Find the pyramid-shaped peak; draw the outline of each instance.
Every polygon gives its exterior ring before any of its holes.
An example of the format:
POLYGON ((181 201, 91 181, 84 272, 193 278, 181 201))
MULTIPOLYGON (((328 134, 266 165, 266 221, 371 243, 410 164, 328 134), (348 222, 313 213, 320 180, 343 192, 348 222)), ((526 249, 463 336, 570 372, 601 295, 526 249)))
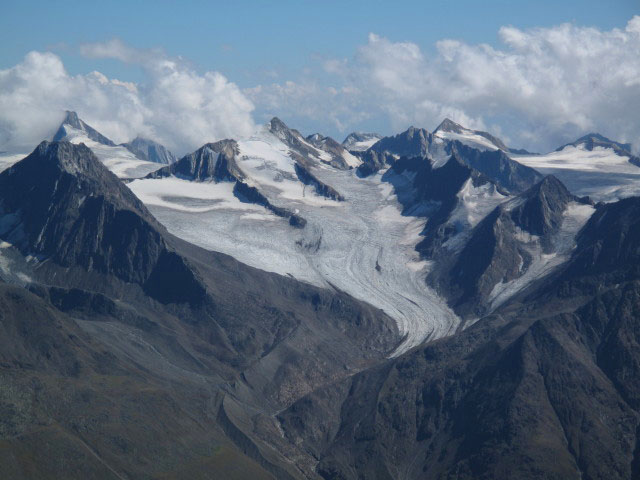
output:
POLYGON ((77 129, 78 128, 80 128, 80 120, 76 112, 67 110, 65 112, 65 117, 63 121, 63 124, 68 124, 74 126, 78 125, 77 129))
POLYGON ((269 127, 271 131, 282 131, 289 130, 289 127, 281 120, 277 117, 273 117, 270 121, 269 123, 269 127))
MULTIPOLYGON (((83 144, 76 144, 66 141, 54 142, 42 141, 32 153, 0 174, 0 183, 5 182, 3 188, 17 191, 39 191, 37 198, 40 199, 47 191, 53 196, 56 191, 61 192, 63 187, 68 189, 67 193, 78 197, 87 196, 102 196, 110 199, 124 208, 134 208, 146 213, 145 209, 137 198, 113 173, 108 170, 96 156, 91 149, 83 144)), ((36 202, 35 196, 32 202, 36 202)))
MULTIPOLYGON (((106 169, 88 147, 83 144, 75 144, 65 141, 42 141, 36 148, 25 160, 29 160, 28 164, 32 162, 45 162, 49 165, 54 165, 62 171, 73 174, 85 171, 98 170, 106 169)), ((22 161, 15 165, 19 167, 22 161)))
POLYGON ((435 130, 434 132, 443 132, 462 133, 468 129, 446 117, 435 130))
POLYGON ((573 199, 572 195, 566 187, 558 178, 553 175, 547 175, 542 180, 532 187, 529 196, 542 194, 547 195, 559 196, 564 199, 573 199))
POLYGON ((58 141, 67 140, 69 134, 68 127, 84 132, 89 139, 108 146, 115 146, 115 143, 100 133, 81 119, 79 117, 76 112, 67 110, 63 121, 53 137, 53 142, 58 141))
POLYGON ((546 175, 539 183, 539 185, 543 188, 566 188, 564 185, 556 176, 552 175, 546 175))

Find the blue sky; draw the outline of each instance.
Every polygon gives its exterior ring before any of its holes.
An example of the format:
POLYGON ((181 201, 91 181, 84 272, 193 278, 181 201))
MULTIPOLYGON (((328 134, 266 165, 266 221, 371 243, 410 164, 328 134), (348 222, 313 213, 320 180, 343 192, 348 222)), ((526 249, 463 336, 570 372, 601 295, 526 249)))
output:
MULTIPOLYGON (((511 91, 496 100, 482 90, 470 102, 464 88, 474 89, 479 85, 458 85, 465 102, 450 98, 440 102, 438 88, 446 87, 445 77, 460 81, 460 74, 453 74, 440 41, 454 38, 458 65, 489 65, 501 55, 516 52, 521 63, 527 63, 531 54, 524 46, 504 45, 515 38, 504 27, 512 26, 519 32, 537 32, 532 38, 544 41, 548 51, 558 35, 571 44, 572 34, 583 50, 591 48, 590 34, 606 48, 629 49, 597 35, 623 29, 640 10, 638 1, 622 0, 607 2, 589 0, 575 1, 414 1, 392 2, 374 1, 208 1, 119 1, 101 2, 51 1, 5 1, 0 7, 0 70, 8 70, 23 62, 28 51, 53 52, 71 76, 97 71, 111 79, 133 82, 150 91, 150 68, 143 60, 125 61, 110 54, 90 55, 81 46, 117 40, 127 47, 142 53, 161 48, 163 57, 178 60, 192 75, 219 72, 249 99, 252 119, 258 123, 275 113, 307 133, 319 130, 341 139, 349 130, 377 130, 386 134, 415 122, 432 129, 441 115, 453 116, 477 127, 491 128, 519 146, 544 148, 599 124, 594 119, 598 109, 578 114, 574 123, 558 113, 551 122, 558 133, 543 132, 544 117, 532 107, 523 118, 511 91), (432 79, 411 97, 405 93, 412 89, 393 78, 391 69, 404 70, 402 56, 407 52, 413 63, 407 74, 420 82, 423 75, 446 64, 440 79, 432 79), (496 48, 491 61, 483 57, 482 43, 496 48), (539 127, 544 138, 527 138, 527 132, 539 127), (372 57, 389 56, 395 63, 383 65, 372 57), (367 75, 379 82, 376 88, 361 83, 367 75), (558 27, 567 21, 579 30, 564 32, 558 27), (489 102, 487 113, 482 113, 479 102, 489 102), (413 104, 422 106, 420 111, 410 111, 413 104), (465 58, 457 54, 469 47, 465 58), (388 103, 375 103, 379 97, 388 103)), ((557 50, 539 62, 554 72, 553 61, 564 62, 557 50)), ((132 127, 161 137, 160 128, 143 122, 132 127)), ((621 140, 636 141, 635 126, 617 135, 621 140)), ((115 128, 97 112, 85 112, 107 128, 115 128)), ((608 85, 603 98, 620 96, 608 85)), ((234 132, 212 128, 210 135, 226 135, 234 132)), ((519 78, 536 74, 522 69, 513 74, 519 78)), ((185 148, 191 143, 172 140, 176 147, 185 148)), ((607 83, 601 79, 589 79, 587 85, 607 83)), ((542 91, 550 85, 532 84, 531 88, 542 91)), ((529 86, 521 85, 520 92, 529 92, 529 86)), ((495 92, 505 89, 496 83, 495 92)), ((241 115, 248 110, 241 104, 241 115)))
POLYGON ((640 3, 636 0, 527 1, 509 0, 478 1, 474 0, 390 1, 370 0, 364 1, 302 0, 264 1, 110 1, 106 2, 76 1, 4 1, 0 9, 0 69, 15 65, 29 50, 52 50, 60 55, 70 73, 83 73, 97 69, 109 76, 140 79, 140 72, 113 61, 90 61, 77 54, 79 44, 104 41, 116 37, 137 48, 163 47, 169 55, 186 57, 200 70, 218 70, 244 88, 271 78, 275 72, 280 76, 294 78, 318 57, 348 57, 373 32, 394 41, 410 41, 429 51, 438 40, 445 38, 462 39, 469 43, 498 43, 498 28, 507 24, 522 28, 550 26, 566 22, 606 29, 624 25, 632 15, 640 13, 640 3))

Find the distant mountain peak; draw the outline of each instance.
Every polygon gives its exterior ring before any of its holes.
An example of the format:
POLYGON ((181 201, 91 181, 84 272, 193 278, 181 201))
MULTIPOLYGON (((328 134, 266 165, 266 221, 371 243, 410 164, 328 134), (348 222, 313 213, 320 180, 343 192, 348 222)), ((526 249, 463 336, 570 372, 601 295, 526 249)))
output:
POLYGON ((173 153, 165 147, 156 141, 138 136, 130 142, 123 144, 122 145, 134 154, 139 159, 156 163, 165 164, 169 164, 174 163, 177 159, 173 153))
POLYGON ((283 132, 285 132, 289 130, 289 128, 282 120, 277 117, 273 117, 268 123, 269 129, 272 133, 283 132))
POLYGON ((64 127, 68 127, 85 132, 88 138, 96 142, 109 146, 116 146, 116 144, 79 118, 75 111, 66 111, 65 117, 60 126, 54 135, 52 141, 61 141, 66 139, 70 132, 64 127))
POLYGON ((382 136, 376 133, 356 132, 352 132, 346 137, 342 143, 343 147, 348 150, 357 152, 366 151, 382 138, 382 136))
POLYGON ((482 137, 479 143, 486 143, 486 139, 492 147, 508 152, 512 151, 504 144, 504 142, 488 132, 470 129, 463 126, 447 118, 446 117, 434 131, 434 135, 439 136, 446 136, 447 133, 450 134, 482 137))
POLYGON ((441 132, 463 133, 465 131, 470 131, 458 123, 453 121, 446 117, 434 131, 434 133, 441 132))
POLYGON ((593 150, 593 148, 598 147, 612 148, 620 155, 626 154, 627 156, 631 156, 631 149, 632 147, 630 143, 621 143, 610 139, 598 133, 590 133, 579 138, 575 141, 564 145, 556 149, 556 151, 560 151, 569 146, 575 146, 582 145, 589 150, 593 150))
POLYGON ((76 128, 82 128, 79 117, 75 111, 71 111, 67 110, 65 112, 65 118, 62 123, 65 123, 75 127, 76 128))

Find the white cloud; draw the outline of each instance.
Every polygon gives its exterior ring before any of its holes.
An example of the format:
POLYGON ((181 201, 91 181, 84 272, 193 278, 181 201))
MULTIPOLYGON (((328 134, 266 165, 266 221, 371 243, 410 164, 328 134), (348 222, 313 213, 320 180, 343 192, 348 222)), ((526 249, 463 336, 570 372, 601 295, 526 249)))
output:
POLYGON ((52 134, 64 115, 64 110, 75 110, 83 119, 116 142, 124 142, 139 134, 158 140, 180 154, 196 148, 209 141, 249 134, 254 128, 252 117, 253 104, 236 85, 217 72, 198 73, 181 60, 169 58, 158 50, 139 50, 129 47, 116 39, 107 43, 86 45, 81 48, 83 54, 92 58, 112 58, 141 65, 146 72, 148 81, 140 85, 109 78, 98 72, 73 76, 66 71, 60 58, 52 53, 30 52, 19 65, 0 71, 0 149, 27 150, 52 134))
POLYGON ((142 66, 148 79, 140 85, 122 81, 95 72, 85 75, 68 75, 59 57, 50 53, 31 52, 16 66, 0 72, 0 150, 20 146, 30 147, 53 132, 65 109, 71 109, 115 141, 125 141, 138 134, 151 137, 182 153, 214 139, 243 136, 254 129, 252 113, 262 121, 275 114, 294 126, 309 131, 337 130, 341 133, 368 125, 381 125, 384 133, 401 130, 412 124, 432 129, 446 116, 467 126, 500 134, 513 146, 545 151, 593 130, 640 147, 640 20, 637 15, 624 27, 607 31, 569 24, 524 30, 509 26, 499 29, 499 47, 448 40, 438 41, 434 54, 426 54, 416 43, 392 41, 374 34, 348 59, 318 60, 314 69, 304 70, 296 81, 277 81, 241 90, 218 72, 199 73, 181 58, 170 58, 158 49, 138 50, 117 40, 81 46, 81 53, 90 58, 110 58, 142 66))
MULTIPOLYGON (((470 127, 501 132, 513 145, 546 150, 592 130, 639 146, 640 118, 637 114, 640 104, 640 17, 636 16, 622 29, 602 30, 566 24, 553 27, 522 30, 512 27, 502 27, 499 32, 502 44, 499 49, 483 44, 473 45, 453 40, 443 40, 437 43, 435 55, 426 55, 415 43, 394 42, 371 33, 367 43, 360 47, 353 58, 324 61, 324 72, 336 87, 338 95, 317 91, 316 96, 300 98, 297 105, 299 112, 324 113, 338 105, 337 121, 348 125, 353 119, 386 116, 395 131, 411 124, 433 128, 446 116, 470 127)), ((290 82, 286 85, 272 85, 260 92, 252 92, 251 98, 260 110, 266 98, 271 108, 289 108, 287 97, 279 92, 294 90, 290 82)))

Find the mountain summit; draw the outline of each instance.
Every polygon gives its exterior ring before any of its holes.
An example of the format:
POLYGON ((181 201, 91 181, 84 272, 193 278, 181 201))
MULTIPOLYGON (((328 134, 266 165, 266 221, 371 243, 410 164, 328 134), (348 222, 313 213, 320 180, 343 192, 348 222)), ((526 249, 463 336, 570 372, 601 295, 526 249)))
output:
POLYGON ((176 158, 172 152, 158 142, 138 136, 130 142, 121 144, 139 158, 139 159, 156 163, 165 164, 167 165, 175 162, 176 158))
POLYGON ((79 118, 76 112, 72 111, 67 111, 64 119, 54 136, 52 140, 57 141, 64 140, 71 133, 70 128, 73 129, 78 130, 85 133, 87 137, 96 142, 109 146, 114 146, 116 144, 79 118))
POLYGON ((511 151, 500 139, 484 131, 474 130, 466 128, 446 117, 435 130, 434 135, 446 138, 450 137, 450 134, 460 135, 460 138, 452 138, 462 141, 474 141, 473 137, 482 137, 475 140, 480 146, 487 143, 481 139, 486 139, 489 143, 487 146, 507 152, 511 151))

